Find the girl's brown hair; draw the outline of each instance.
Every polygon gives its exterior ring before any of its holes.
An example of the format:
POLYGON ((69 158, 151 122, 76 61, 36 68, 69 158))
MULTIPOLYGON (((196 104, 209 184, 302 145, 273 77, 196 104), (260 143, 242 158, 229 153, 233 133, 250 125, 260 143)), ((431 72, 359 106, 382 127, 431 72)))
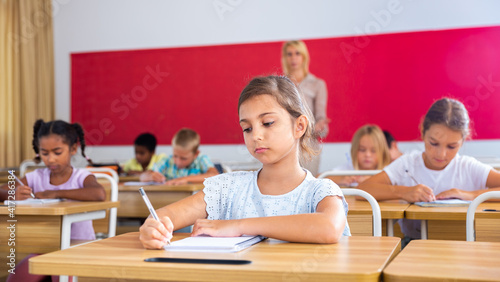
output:
POLYGON ((464 139, 470 135, 470 119, 467 111, 464 105, 459 101, 454 99, 448 98, 443 98, 434 102, 431 106, 426 114, 422 123, 421 126, 422 137, 425 133, 432 125, 437 124, 445 125, 445 126, 454 131, 461 132, 464 139))
POLYGON ((376 125, 372 125, 368 124, 368 125, 363 126, 356 131, 352 139, 351 146, 351 155, 353 166, 355 170, 359 170, 359 165, 357 155, 358 149, 359 151, 360 141, 363 136, 367 135, 371 137, 375 144, 377 157, 378 157, 378 163, 376 169, 380 170, 387 166, 391 161, 390 155, 386 140, 382 130, 376 125))
POLYGON ((257 77, 251 80, 241 93, 239 98, 238 107, 238 113, 242 104, 250 98, 260 95, 270 95, 276 99, 279 105, 285 109, 290 114, 293 119, 296 119, 302 115, 306 116, 308 121, 306 131, 300 139, 300 151, 302 156, 306 161, 311 159, 311 156, 318 154, 318 144, 317 137, 314 132, 314 120, 311 114, 310 110, 305 102, 302 98, 293 82, 288 78, 281 76, 268 76, 266 77, 257 77))

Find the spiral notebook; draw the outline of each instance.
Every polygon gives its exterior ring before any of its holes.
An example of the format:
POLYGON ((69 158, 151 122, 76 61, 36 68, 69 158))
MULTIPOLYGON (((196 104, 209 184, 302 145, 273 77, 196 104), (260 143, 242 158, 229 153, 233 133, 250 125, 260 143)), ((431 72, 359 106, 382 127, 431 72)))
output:
POLYGON ((256 236, 226 237, 218 237, 202 236, 190 237, 180 240, 172 242, 170 245, 165 246, 165 250, 170 251, 197 252, 237 252, 247 248, 262 241, 266 239, 266 237, 258 235, 256 236))

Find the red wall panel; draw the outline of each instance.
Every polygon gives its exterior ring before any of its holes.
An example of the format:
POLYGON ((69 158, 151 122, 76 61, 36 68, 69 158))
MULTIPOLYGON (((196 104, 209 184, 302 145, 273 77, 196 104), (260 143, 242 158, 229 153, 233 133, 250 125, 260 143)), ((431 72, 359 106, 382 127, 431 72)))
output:
MULTIPOLYGON (((361 37, 326 38, 306 41, 311 55, 311 72, 325 80, 329 90, 328 114, 332 121, 326 142, 350 141, 355 130, 366 123, 374 123, 391 131, 398 140, 419 140, 418 124, 433 101, 444 96, 457 98, 466 104, 474 123, 475 139, 500 139, 500 127, 494 124, 500 117, 500 27, 477 28, 378 35, 361 37)), ((148 130, 158 137, 160 144, 169 144, 174 133, 183 126, 198 130, 204 144, 234 144, 243 142, 242 133, 238 125, 237 102, 240 91, 251 78, 258 75, 281 74, 280 57, 281 42, 125 51, 82 53, 72 54, 71 113, 73 122, 80 122, 86 130, 89 145, 129 145, 137 135, 148 130)))

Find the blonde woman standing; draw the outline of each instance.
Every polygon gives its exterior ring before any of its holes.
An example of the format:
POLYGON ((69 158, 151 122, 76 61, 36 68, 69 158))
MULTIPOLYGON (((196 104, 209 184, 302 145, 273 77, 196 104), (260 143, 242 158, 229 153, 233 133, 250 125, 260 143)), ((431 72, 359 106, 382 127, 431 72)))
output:
MULTIPOLYGON (((284 74, 294 82, 309 107, 316 122, 314 133, 317 137, 325 138, 328 133, 328 126, 329 120, 327 116, 327 99, 328 95, 325 81, 315 76, 309 72, 309 67, 310 57, 306 46, 303 41, 288 41, 283 44, 282 51, 282 66, 284 74)), ((304 167, 310 171, 313 175, 317 175, 319 171, 320 155, 316 155, 308 162, 302 161, 304 167)))

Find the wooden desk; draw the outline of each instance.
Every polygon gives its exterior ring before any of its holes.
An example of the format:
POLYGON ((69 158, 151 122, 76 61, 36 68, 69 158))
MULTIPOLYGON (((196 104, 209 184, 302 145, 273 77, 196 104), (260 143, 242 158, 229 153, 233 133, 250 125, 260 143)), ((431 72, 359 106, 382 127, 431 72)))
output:
MULTIPOLYGON (((357 200, 351 196, 346 196, 346 200, 349 206, 348 221, 351 231, 353 235, 359 235, 368 236, 372 235, 372 210, 370 205, 367 201, 357 200), (367 226, 371 227, 368 230, 367 226)), ((405 214, 405 210, 411 205, 409 203, 402 201, 381 201, 379 204, 381 211, 382 221, 386 223, 387 236, 394 236, 394 232, 393 228, 394 224, 394 220, 404 218, 405 214)))
MULTIPOLYGON (((289 243, 275 240, 262 242, 238 253, 176 253, 159 250, 145 250, 139 242, 138 233, 134 232, 40 256, 30 259, 30 273, 47 275, 54 274, 121 279, 151 279, 175 281, 333 281, 379 281, 382 270, 400 250, 400 239, 393 237, 345 237, 337 244, 326 245, 289 243), (242 265, 223 265, 144 262, 144 259, 153 257, 178 257, 240 259, 251 260, 252 264, 242 265)), ((174 240, 184 237, 186 234, 174 235, 174 240)))
MULTIPOLYGON (((9 217, 9 213, 8 206, 0 206, 0 236, 2 243, 0 247, 0 270, 2 270, 0 277, 4 274, 8 274, 6 269, 7 255, 10 254, 10 248, 15 248, 16 262, 20 262, 27 254, 34 253, 45 253, 67 248, 71 245, 71 224, 74 222, 104 218, 107 209, 119 206, 119 202, 77 202, 63 201, 63 202, 41 205, 20 205, 15 208, 15 218, 9 217), (7 241, 2 238, 9 238, 10 231, 7 227, 15 223, 15 246, 8 246, 7 241)), ((67 278, 63 277, 60 281, 67 281, 67 278)))
MULTIPOLYGON (((435 239, 466 240, 466 224, 465 226, 466 215, 468 207, 422 207, 415 205, 411 205, 405 212, 406 219, 422 220, 421 234, 423 240, 428 238, 435 239)), ((484 226, 484 228, 491 228, 491 224, 498 226, 498 219, 500 219, 500 212, 484 212, 483 209, 500 209, 500 203, 494 203, 490 202, 481 204, 476 211, 476 227, 478 235, 477 240, 479 241, 483 240, 479 230, 484 226)), ((497 239, 499 234, 497 233, 497 239)))
MULTIPOLYGON (((118 207, 120 203, 107 201, 103 202, 83 202, 63 201, 63 202, 41 205, 20 205, 15 208, 15 217, 10 219, 8 206, 0 206, 0 238, 9 238, 9 231, 6 227, 14 223, 16 227, 16 247, 15 245, 16 252, 25 253, 44 253, 66 248, 70 246, 70 235, 71 223, 80 221, 97 219, 105 217, 105 210, 114 207, 118 207), (16 220, 16 222, 10 222, 7 220, 16 220)), ((6 244, 0 245, 0 252, 7 252, 11 248, 6 244)))
POLYGON ((119 176, 119 180, 120 184, 121 182, 136 181, 140 181, 140 176, 138 175, 122 175, 124 176, 119 176))
MULTIPOLYGON (((154 208, 157 209, 187 197, 203 189, 204 188, 203 184, 188 184, 186 185, 160 185, 142 186, 148 195, 149 198, 154 208)), ((119 200, 122 206, 117 210, 118 217, 145 218, 150 214, 138 190, 141 186, 126 186, 120 183, 119 188, 119 200)))
POLYGON ((406 248, 383 270, 383 280, 386 281, 454 281, 498 281, 500 277, 500 243, 432 240, 412 240, 406 248))

